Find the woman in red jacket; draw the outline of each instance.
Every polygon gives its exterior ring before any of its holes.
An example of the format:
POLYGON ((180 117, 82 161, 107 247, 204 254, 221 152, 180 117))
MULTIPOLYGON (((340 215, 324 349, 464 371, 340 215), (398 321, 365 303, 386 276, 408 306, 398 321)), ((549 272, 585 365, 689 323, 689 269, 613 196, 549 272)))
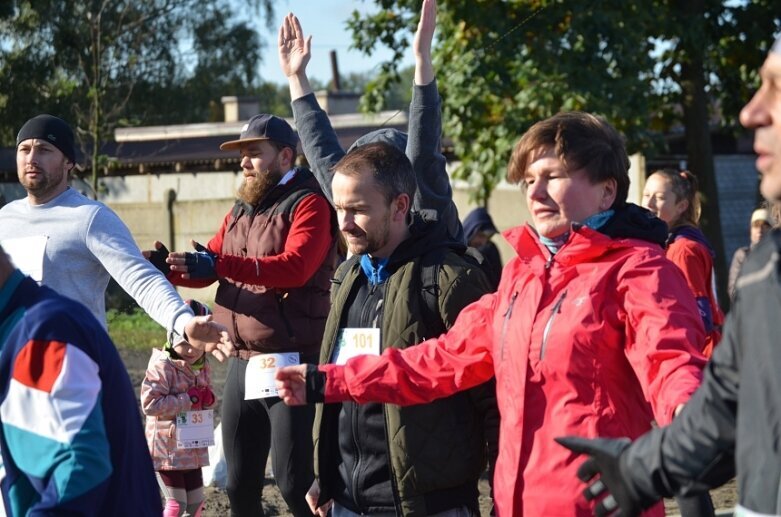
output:
POLYGON ((724 317, 715 295, 713 261, 715 253, 705 237, 698 227, 700 208, 696 177, 688 171, 679 172, 669 169, 656 170, 647 180, 643 194, 643 205, 661 219, 666 222, 669 228, 666 256, 681 269, 694 296, 707 334, 705 343, 702 353, 709 358, 721 337, 721 327, 724 317))
MULTIPOLYGON (((645 210, 625 202, 629 185, 629 162, 620 136, 608 123, 587 113, 562 113, 534 125, 517 144, 509 165, 508 179, 522 183, 535 227, 519 226, 503 234, 518 254, 505 265, 498 290, 465 307, 449 332, 402 351, 391 347, 380 356, 358 356, 343 366, 329 365, 283 368, 276 373, 281 396, 289 404, 345 401, 418 404, 475 386, 495 376, 500 414, 500 449, 494 477, 494 497, 498 516, 584 516, 592 514, 595 503, 584 500, 575 473, 582 461, 553 440, 557 435, 636 437, 650 428, 652 419, 666 425, 699 384, 704 359, 699 353, 705 335, 694 299, 677 268, 664 257, 665 225, 645 210)), ((651 515, 664 515, 663 507, 655 507, 651 515)))

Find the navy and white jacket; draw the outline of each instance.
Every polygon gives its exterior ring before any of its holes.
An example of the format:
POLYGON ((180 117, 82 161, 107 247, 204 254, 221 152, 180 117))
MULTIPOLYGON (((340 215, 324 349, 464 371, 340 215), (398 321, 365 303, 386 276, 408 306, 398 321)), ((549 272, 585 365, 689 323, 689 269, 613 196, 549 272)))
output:
POLYGON ((136 399, 129 377, 116 349, 102 326, 83 305, 60 295, 15 271, 0 289, 0 454, 0 486, 6 516, 32 516, 62 514, 82 515, 143 516, 161 515, 162 507, 151 461, 146 445, 136 399))

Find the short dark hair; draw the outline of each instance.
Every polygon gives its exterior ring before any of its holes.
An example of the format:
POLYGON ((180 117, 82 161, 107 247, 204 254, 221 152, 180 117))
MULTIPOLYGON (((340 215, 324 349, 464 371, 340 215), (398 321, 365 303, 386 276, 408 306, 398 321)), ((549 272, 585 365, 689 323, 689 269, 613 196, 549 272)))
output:
POLYGON ((392 201, 401 194, 408 194, 411 203, 417 189, 416 179, 410 162, 404 152, 385 142, 376 142, 355 147, 332 167, 331 172, 352 176, 358 176, 368 172, 388 203, 392 201))
POLYGON ((611 208, 621 208, 626 202, 630 182, 628 171, 630 164, 623 141, 619 133, 602 118, 583 112, 563 112, 536 123, 521 137, 514 147, 508 166, 507 180, 515 183, 522 182, 534 153, 544 149, 551 149, 568 170, 585 170, 591 182, 595 183, 611 179, 616 180, 616 198, 611 208))

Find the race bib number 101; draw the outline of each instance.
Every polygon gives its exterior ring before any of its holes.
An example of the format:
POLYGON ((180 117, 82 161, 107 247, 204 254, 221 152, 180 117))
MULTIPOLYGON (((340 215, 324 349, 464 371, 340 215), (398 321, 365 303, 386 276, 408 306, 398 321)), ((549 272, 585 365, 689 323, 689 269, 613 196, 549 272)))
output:
POLYGON ((362 355, 379 355, 381 350, 380 343, 380 328, 344 328, 339 331, 333 362, 338 365, 344 365, 350 358, 362 355))

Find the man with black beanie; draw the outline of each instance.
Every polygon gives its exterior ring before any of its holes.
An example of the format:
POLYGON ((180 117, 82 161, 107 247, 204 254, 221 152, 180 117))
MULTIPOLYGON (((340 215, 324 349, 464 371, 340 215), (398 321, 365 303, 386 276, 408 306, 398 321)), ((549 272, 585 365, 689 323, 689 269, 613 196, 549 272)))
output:
MULTIPOLYGON (((52 115, 42 114, 27 120, 18 133, 16 154, 18 178, 28 197, 8 203, 0 209, 0 242, 20 269, 40 283, 85 305, 101 324, 106 327, 105 293, 110 277, 114 278, 154 320, 171 332, 186 336, 197 346, 211 350, 222 346, 221 340, 229 341, 220 326, 205 318, 197 318, 164 276, 143 257, 126 226, 113 211, 102 203, 88 199, 68 186, 69 175, 76 161, 73 130, 65 121, 52 115)), ((222 352, 216 349, 215 354, 221 358, 222 352)))

